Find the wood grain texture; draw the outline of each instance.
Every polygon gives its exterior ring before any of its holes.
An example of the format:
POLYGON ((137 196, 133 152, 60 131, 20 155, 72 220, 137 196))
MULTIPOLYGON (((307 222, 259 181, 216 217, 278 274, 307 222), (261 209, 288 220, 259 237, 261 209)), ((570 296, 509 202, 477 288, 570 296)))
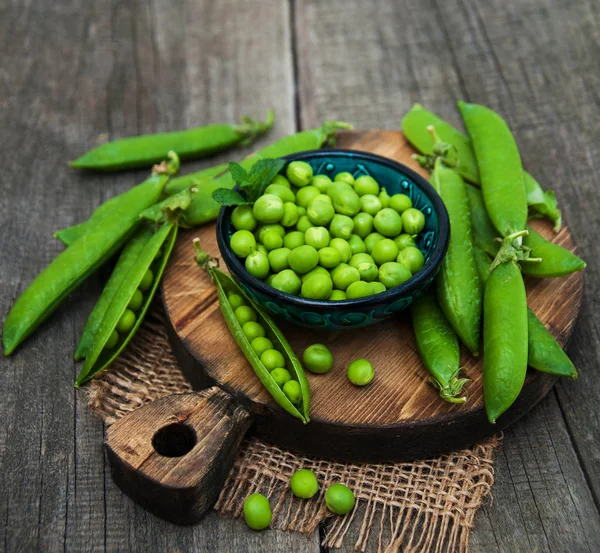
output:
MULTIPOLYGON (((163 302, 176 336, 197 361, 190 365, 188 356, 180 357, 180 364, 193 383, 203 386, 204 380, 195 381, 199 371, 231 393, 256 405, 257 418, 256 433, 282 446, 326 458, 379 461, 418 459, 470 445, 514 421, 542 399, 556 381, 555 377, 531 371, 518 400, 495 427, 489 424, 484 411, 482 380, 482 361, 463 352, 462 362, 472 380, 468 387, 469 401, 461 406, 440 400, 438 393, 428 382, 428 374, 418 355, 410 321, 405 316, 365 329, 323 332, 282 323, 280 327, 299 356, 310 343, 325 343, 332 351, 335 362, 334 370, 325 376, 308 374, 311 396, 311 423, 304 427, 277 407, 254 373, 228 331, 216 299, 216 291, 207 274, 196 267, 193 258, 192 237, 197 233, 206 252, 219 258, 214 229, 212 224, 198 231, 190 231, 181 235, 163 280, 163 302), (375 366, 376 378, 367 388, 354 387, 347 379, 346 368, 353 359, 368 358, 375 366)), ((583 281, 581 272, 559 279, 527 279, 529 306, 563 345, 572 330, 580 305, 583 281)), ((341 134, 338 141, 340 147, 364 150, 389 157, 418 169, 418 165, 410 156, 414 152, 399 131, 358 131, 341 134)), ((549 238, 570 249, 574 248, 569 232, 565 227, 555 236, 546 224, 535 222, 536 226, 549 238)))

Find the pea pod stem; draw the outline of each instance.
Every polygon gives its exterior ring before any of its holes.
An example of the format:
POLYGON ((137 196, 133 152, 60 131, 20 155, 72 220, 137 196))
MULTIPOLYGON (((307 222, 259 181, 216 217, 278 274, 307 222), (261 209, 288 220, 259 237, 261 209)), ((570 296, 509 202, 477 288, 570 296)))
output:
POLYGON ((541 263, 543 258, 531 256, 532 249, 523 244, 523 238, 529 234, 529 230, 525 229, 509 235, 502 239, 502 244, 489 270, 492 271, 498 266, 511 261, 515 263, 541 263))

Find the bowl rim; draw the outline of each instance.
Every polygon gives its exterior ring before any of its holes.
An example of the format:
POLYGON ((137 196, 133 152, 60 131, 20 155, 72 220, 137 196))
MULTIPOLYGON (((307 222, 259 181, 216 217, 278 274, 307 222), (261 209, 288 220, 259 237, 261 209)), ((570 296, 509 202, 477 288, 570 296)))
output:
POLYGON ((216 231, 218 248, 226 265, 238 280, 249 282, 249 287, 258 289, 263 293, 292 304, 301 309, 313 308, 319 310, 333 308, 367 307, 375 303, 388 303, 398 296, 403 296, 418 289, 421 284, 437 272, 448 248, 450 236, 450 227, 448 213, 441 197, 429 182, 417 172, 403 164, 389 158, 361 150, 338 148, 315 149, 279 157, 287 163, 294 161, 326 157, 332 154, 343 154, 368 160, 388 167, 412 179, 429 198, 437 214, 439 223, 438 242, 428 261, 422 269, 402 284, 378 294, 350 300, 316 300, 293 295, 280 291, 248 273, 243 265, 231 250, 225 239, 225 213, 234 206, 222 206, 218 215, 216 231))

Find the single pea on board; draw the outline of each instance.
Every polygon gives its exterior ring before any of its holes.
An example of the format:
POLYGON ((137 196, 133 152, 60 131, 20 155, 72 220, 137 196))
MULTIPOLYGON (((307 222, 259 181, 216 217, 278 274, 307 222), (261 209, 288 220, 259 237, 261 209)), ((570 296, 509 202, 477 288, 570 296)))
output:
POLYGON ((244 503, 243 509, 245 522, 252 530, 263 530, 269 526, 272 518, 272 511, 268 499, 260 493, 254 493, 247 497, 244 503))

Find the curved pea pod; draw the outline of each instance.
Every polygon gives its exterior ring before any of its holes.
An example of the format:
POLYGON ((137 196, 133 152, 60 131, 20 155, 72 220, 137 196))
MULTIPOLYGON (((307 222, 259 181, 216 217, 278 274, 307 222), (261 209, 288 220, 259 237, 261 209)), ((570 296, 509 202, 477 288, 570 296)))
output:
POLYGON ((266 122, 257 122, 248 117, 243 117, 240 125, 218 124, 199 127, 182 131, 130 137, 106 143, 94 148, 69 164, 74 168, 108 171, 150 166, 164 158, 168 151, 175 151, 181 159, 188 159, 202 157, 236 146, 249 144, 270 129, 274 120, 274 113, 270 109, 266 122))
POLYGON ((6 319, 3 331, 4 354, 8 355, 42 323, 58 306, 63 300, 95 271, 118 251, 135 230, 139 220, 140 213, 158 200, 171 173, 177 170, 178 164, 177 156, 173 156, 172 161, 158 169, 149 179, 122 195, 121 200, 100 220, 91 225, 84 235, 58 255, 36 278, 15 302, 6 319))
POLYGON ((284 336, 269 315, 245 293, 231 277, 219 270, 216 266, 216 262, 200 249, 198 239, 194 239, 194 244, 197 254, 196 261, 200 267, 208 271, 216 287, 222 313, 226 323, 234 339, 263 385, 280 407, 293 416, 302 420, 305 424, 309 422, 310 400, 309 386, 302 365, 284 336), (263 364, 251 345, 234 313, 227 294, 234 293, 243 297, 246 301, 258 314, 258 322, 262 324, 267 336, 273 343, 275 348, 281 352, 286 360, 286 367, 300 386, 302 399, 300 408, 296 407, 288 398, 263 364))
POLYGON ((465 384, 469 382, 469 378, 459 378, 461 368, 459 364, 460 354, 458 338, 438 305, 434 293, 426 292, 412 303, 411 312, 415 337, 420 356, 430 375, 429 381, 440 393, 441 398, 452 403, 464 403, 467 397, 463 390, 465 384))
MULTIPOLYGON (((319 128, 303 131, 283 138, 266 147, 241 161, 240 165, 246 170, 250 170, 255 163, 261 159, 277 158, 302 151, 321 148, 322 146, 334 144, 337 130, 352 128, 348 123, 333 121, 327 121, 319 128)), ((212 196, 213 191, 219 188, 233 188, 236 183, 228 170, 226 173, 211 180, 205 181, 198 187, 198 192, 191 205, 185 214, 185 222, 187 226, 197 226, 213 220, 217 217, 221 206, 212 196)))
POLYGON ((498 253, 500 246, 499 236, 497 231, 490 220, 485 207, 482 194, 480 190, 470 185, 466 185, 466 190, 470 205, 472 226, 473 242, 493 257, 498 253))
POLYGON ((503 237, 525 229, 528 212, 521 159, 514 137, 504 120, 495 112, 484 106, 459 102, 458 106, 472 141, 480 173, 481 189, 488 214, 495 227, 503 237))
POLYGON ((474 355, 478 355, 480 346, 481 308, 482 291, 473 251, 473 241, 471 231, 471 213, 465 184, 461 176, 438 159, 431 177, 432 184, 443 200, 449 215, 451 232, 449 246, 436 280, 438 301, 446 317, 462 341, 474 355))
MULTIPOLYGON (((165 223, 148 236, 146 229, 141 230, 139 238, 143 243, 143 247, 127 252, 135 255, 133 260, 127 263, 130 268, 114 292, 99 323, 95 327, 90 340, 90 344, 85 353, 85 362, 75 382, 76 388, 109 366, 120 354, 135 334, 142 322, 156 291, 174 245, 177 234, 177 225, 172 223, 165 223), (139 287, 148 269, 153 272, 153 280, 148 292, 144 295, 142 307, 136 315, 134 324, 123 336, 119 335, 117 343, 112 347, 106 347, 112 334, 128 306, 134 294, 139 287)), ((126 259, 121 259, 124 264, 126 259)))
POLYGON ((171 179, 167 184, 165 188, 165 193, 168 195, 173 195, 193 186, 198 186, 207 181, 227 171, 229 166, 228 162, 192 173, 171 179))
POLYGON ((553 191, 544 191, 539 183, 528 172, 524 172, 524 182, 530 214, 530 218, 541 218, 546 217, 554 223, 554 231, 558 232, 562 225, 562 214, 558 207, 558 203, 553 191))
POLYGON ((586 266, 585 261, 561 246, 547 240, 530 227, 528 227, 528 235, 523 237, 523 246, 531 249, 530 256, 536 258, 541 258, 541 263, 528 263, 522 265, 522 270, 524 274, 539 278, 547 278, 564 276, 574 272, 583 270, 586 266))
POLYGON ((410 143, 419 151, 428 156, 433 156, 438 153, 435 149, 435 142, 427 127, 433 126, 443 142, 453 145, 457 151, 459 163, 456 169, 464 179, 477 184, 480 182, 479 171, 470 138, 448 123, 426 109, 420 104, 416 103, 404 117, 401 123, 403 133, 410 143))
POLYGON ((516 263, 508 262, 496 266, 488 276, 484 296, 484 318, 483 383, 485 407, 489 421, 493 423, 514 403, 522 388, 526 374, 528 358, 528 320, 525 287, 520 269, 516 263))

